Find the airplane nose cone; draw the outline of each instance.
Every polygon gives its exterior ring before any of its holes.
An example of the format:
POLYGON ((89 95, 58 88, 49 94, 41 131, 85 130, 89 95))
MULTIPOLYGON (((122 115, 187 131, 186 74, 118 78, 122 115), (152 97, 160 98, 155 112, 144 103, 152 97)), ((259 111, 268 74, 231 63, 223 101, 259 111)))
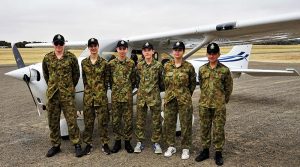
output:
POLYGON ((17 69, 6 73, 4 74, 14 78, 21 80, 23 80, 23 78, 25 74, 29 77, 30 77, 30 69, 28 67, 24 67, 24 68, 17 69))

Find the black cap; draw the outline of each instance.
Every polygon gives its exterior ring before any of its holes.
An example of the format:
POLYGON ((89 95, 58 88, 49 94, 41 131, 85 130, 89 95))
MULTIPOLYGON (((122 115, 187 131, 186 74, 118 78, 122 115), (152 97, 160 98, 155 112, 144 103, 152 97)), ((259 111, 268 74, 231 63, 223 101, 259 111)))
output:
POLYGON ((208 43, 207 49, 207 53, 210 54, 216 54, 220 52, 220 48, 219 48, 218 44, 214 43, 210 43, 209 45, 208 43))
POLYGON ((153 50, 153 45, 151 43, 147 42, 143 45, 142 49, 146 49, 147 48, 153 50))
POLYGON ((90 38, 88 41, 88 47, 89 47, 93 44, 99 45, 98 40, 95 38, 90 38))
POLYGON ((185 46, 183 42, 182 41, 178 41, 173 44, 173 49, 181 49, 185 50, 185 46))
POLYGON ((128 48, 128 43, 126 41, 122 40, 120 40, 119 42, 118 40, 117 47, 123 47, 128 48))
POLYGON ((56 34, 53 39, 53 43, 58 42, 63 42, 64 44, 65 40, 64 37, 62 35, 58 34, 56 34))

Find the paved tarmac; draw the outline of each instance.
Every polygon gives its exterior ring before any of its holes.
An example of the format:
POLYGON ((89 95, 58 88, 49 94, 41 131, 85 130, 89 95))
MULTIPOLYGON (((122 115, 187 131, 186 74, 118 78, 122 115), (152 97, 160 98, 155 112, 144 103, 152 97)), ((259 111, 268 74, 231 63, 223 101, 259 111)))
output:
MULTIPOLYGON (((224 151, 224 166, 299 166, 300 162, 300 77, 252 77, 244 74, 241 78, 234 80, 234 90, 230 101, 227 107, 226 140, 224 151)), ((191 158, 188 160, 180 160, 181 153, 180 140, 177 138, 177 153, 170 158, 166 158, 162 155, 155 155, 152 151, 150 139, 150 133, 147 133, 146 149, 140 154, 128 154, 124 149, 119 153, 107 156, 101 152, 99 140, 98 132, 95 128, 94 143, 94 150, 90 155, 80 158, 74 157, 74 149, 69 141, 63 141, 61 146, 62 152, 51 158, 46 158, 45 154, 50 147, 49 134, 46 117, 44 112, 39 118, 28 89, 25 83, 4 75, 4 73, 17 68, 14 66, 6 66, 2 65, 0 68, 0 128, 0 166, 116 166, 216 166, 213 159, 214 155, 213 147, 211 150, 210 159, 203 162, 195 162, 194 159, 201 148, 201 142, 200 138, 198 109, 199 89, 198 87, 193 96, 194 115, 196 119, 193 128, 193 146, 191 152, 191 158)), ((289 64, 267 63, 250 62, 250 68, 273 69, 283 69, 287 67, 292 67, 300 71, 300 64, 289 64)), ((132 141, 134 145, 136 141, 134 137, 132 141)), ((163 144, 164 151, 167 146, 163 144)), ((112 132, 110 124, 110 135, 112 132)), ((110 146, 114 143, 111 141, 110 146)))

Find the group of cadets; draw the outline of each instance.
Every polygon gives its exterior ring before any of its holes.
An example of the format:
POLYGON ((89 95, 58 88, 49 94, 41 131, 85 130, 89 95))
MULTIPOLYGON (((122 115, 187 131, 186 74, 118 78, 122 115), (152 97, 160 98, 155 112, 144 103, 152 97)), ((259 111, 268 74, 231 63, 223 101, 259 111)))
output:
MULTIPOLYGON (((175 143, 177 115, 179 115, 182 136, 181 143, 182 152, 181 159, 189 159, 192 142, 192 117, 193 113, 192 96, 196 86, 196 74, 193 65, 183 59, 185 51, 185 44, 180 41, 174 43, 172 50, 173 59, 163 65, 153 58, 154 50, 152 43, 146 42, 142 47, 143 60, 137 64, 126 56, 128 49, 128 43, 122 40, 117 43, 116 50, 118 54, 116 58, 108 62, 98 55, 99 47, 98 39, 92 38, 88 40, 89 57, 82 60, 82 77, 84 86, 83 111, 85 128, 82 137, 76 121, 77 115, 75 108, 75 88, 80 76, 79 68, 76 56, 70 52, 64 50, 65 38, 58 33, 53 39, 54 51, 45 55, 42 65, 44 77, 48 86, 47 93, 48 102, 47 106, 50 134, 50 138, 52 145, 46 156, 51 157, 60 152, 60 131, 59 127, 61 110, 63 111, 68 127, 70 139, 75 147, 76 158, 92 153, 92 139, 95 119, 97 118, 102 150, 105 154, 116 153, 121 149, 123 139, 125 148, 128 153, 141 153, 145 146, 145 125, 148 108, 151 112, 152 130, 151 140, 155 154, 162 154, 161 141, 162 132, 161 111, 162 100, 159 93, 165 91, 164 104, 164 139, 168 148, 164 153, 164 157, 169 157, 176 153, 175 143), (133 88, 137 88, 137 103, 135 135, 137 142, 135 148, 132 147, 131 142, 133 131, 133 88), (111 150, 108 144, 110 140, 108 133, 108 126, 110 118, 107 94, 107 89, 111 89, 111 116, 114 138, 114 144, 111 150), (83 141, 86 145, 84 150, 80 147, 83 141)), ((209 158, 209 150, 212 136, 215 149, 215 161, 217 165, 223 165, 222 150, 225 140, 224 128, 226 117, 226 110, 225 105, 229 100, 232 90, 232 78, 229 69, 218 61, 220 54, 219 46, 215 43, 207 45, 207 55, 209 62, 200 68, 198 78, 201 92, 199 103, 200 129, 203 149, 196 158, 198 162, 209 158)))

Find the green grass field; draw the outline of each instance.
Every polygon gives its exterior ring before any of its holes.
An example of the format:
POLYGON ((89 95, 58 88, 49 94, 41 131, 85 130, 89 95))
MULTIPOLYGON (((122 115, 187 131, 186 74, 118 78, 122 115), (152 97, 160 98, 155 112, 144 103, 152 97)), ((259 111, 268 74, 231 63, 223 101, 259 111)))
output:
MULTIPOLYGON (((252 49, 252 53, 249 61, 271 62, 282 63, 300 63, 300 45, 254 45, 252 49)), ((30 64, 34 63, 41 62, 45 54, 53 50, 52 48, 20 48, 19 50, 26 64, 30 64)), ((15 61, 12 52, 11 48, 0 48, 0 64, 15 64, 15 61)), ((205 47, 194 54, 191 58, 202 57, 200 56, 205 56, 205 47)), ((226 54, 232 47, 221 47, 221 53, 226 54)), ((69 50, 77 56, 81 54, 82 50, 69 50)))

